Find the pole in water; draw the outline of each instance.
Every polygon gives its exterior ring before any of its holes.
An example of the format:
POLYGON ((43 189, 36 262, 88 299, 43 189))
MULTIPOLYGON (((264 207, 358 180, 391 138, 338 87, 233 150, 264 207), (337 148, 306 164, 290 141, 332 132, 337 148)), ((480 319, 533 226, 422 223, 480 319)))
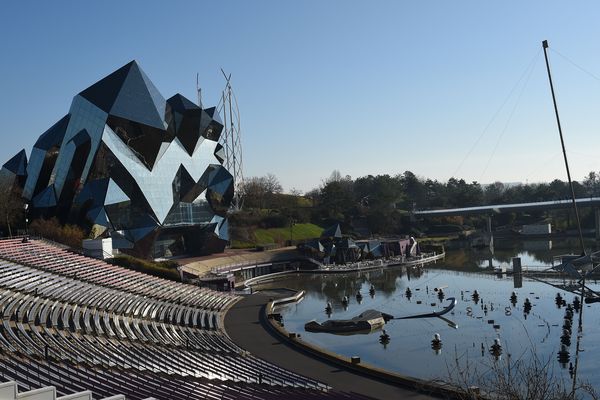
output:
POLYGON ((438 355, 441 353, 442 343, 441 338, 439 333, 435 333, 431 342, 431 347, 435 354, 438 355))

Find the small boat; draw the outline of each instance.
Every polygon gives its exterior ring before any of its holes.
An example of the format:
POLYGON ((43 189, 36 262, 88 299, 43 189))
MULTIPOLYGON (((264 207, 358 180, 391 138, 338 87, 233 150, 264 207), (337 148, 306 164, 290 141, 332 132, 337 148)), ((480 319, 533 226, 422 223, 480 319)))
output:
POLYGON ((311 332, 322 332, 343 334, 346 333, 352 333, 369 332, 383 326, 388 320, 394 317, 379 311, 370 309, 363 312, 357 316, 346 320, 328 320, 322 323, 318 323, 315 319, 305 324, 305 330, 311 332))

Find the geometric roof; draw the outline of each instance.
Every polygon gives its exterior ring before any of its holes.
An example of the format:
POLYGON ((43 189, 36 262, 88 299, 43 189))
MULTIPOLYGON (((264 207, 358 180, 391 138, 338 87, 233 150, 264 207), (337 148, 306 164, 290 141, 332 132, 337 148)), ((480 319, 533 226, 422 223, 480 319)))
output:
POLYGON ((59 146, 62 142, 68 125, 70 120, 70 114, 68 114, 62 118, 39 137, 34 146, 35 147, 44 150, 48 150, 55 146, 59 146))
POLYGON ((81 92, 80 95, 85 98, 108 114, 160 129, 165 129, 163 118, 166 103, 163 97, 134 60, 114 72, 81 92))
POLYGON ((3 168, 9 171, 18 176, 25 176, 26 174, 27 158, 26 153, 24 148, 3 165, 3 168))
POLYGON ((321 233, 321 238, 342 238, 341 228, 339 223, 337 223, 324 230, 322 234, 321 233))

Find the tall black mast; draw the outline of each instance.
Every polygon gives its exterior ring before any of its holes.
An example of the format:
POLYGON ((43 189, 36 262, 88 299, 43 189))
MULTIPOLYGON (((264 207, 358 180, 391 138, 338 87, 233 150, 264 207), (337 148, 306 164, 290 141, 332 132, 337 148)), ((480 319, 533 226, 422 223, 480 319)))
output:
POLYGON ((571 193, 573 206, 577 223, 580 243, 581 246, 582 256, 585 255, 585 248, 583 236, 575 196, 573 184, 571 178, 569 166, 563 136, 555 95, 551 73, 549 63, 547 52, 548 45, 548 41, 544 40, 542 43, 543 46, 545 59, 552 97, 558 128, 566 170, 571 193))
MULTIPOLYGON (((554 90, 549 64, 547 52, 548 44, 547 40, 542 41, 548 75, 556 117, 562 148, 569 183, 571 192, 574 211, 578 226, 579 237, 582 251, 582 257, 585 257, 585 249, 583 237, 574 190, 570 174, 566 151, 559 116, 554 90)), ((575 398, 575 394, 577 386, 577 377, 581 339, 583 330, 583 308, 586 287, 585 284, 586 273, 582 270, 580 282, 581 288, 581 307, 579 311, 577 343, 575 357, 575 363, 572 380, 571 398, 575 398)))

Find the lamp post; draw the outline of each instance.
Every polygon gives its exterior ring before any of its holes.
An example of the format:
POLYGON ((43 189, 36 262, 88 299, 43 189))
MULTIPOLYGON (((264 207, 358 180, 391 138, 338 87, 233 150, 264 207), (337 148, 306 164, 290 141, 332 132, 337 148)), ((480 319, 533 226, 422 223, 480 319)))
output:
POLYGON ((23 241, 25 244, 28 240, 28 207, 29 207, 28 203, 25 203, 23 207, 24 208, 25 218, 25 238, 24 236, 23 241))
POLYGON ((290 219, 290 246, 293 246, 293 226, 295 225, 295 221, 291 216, 290 219))

